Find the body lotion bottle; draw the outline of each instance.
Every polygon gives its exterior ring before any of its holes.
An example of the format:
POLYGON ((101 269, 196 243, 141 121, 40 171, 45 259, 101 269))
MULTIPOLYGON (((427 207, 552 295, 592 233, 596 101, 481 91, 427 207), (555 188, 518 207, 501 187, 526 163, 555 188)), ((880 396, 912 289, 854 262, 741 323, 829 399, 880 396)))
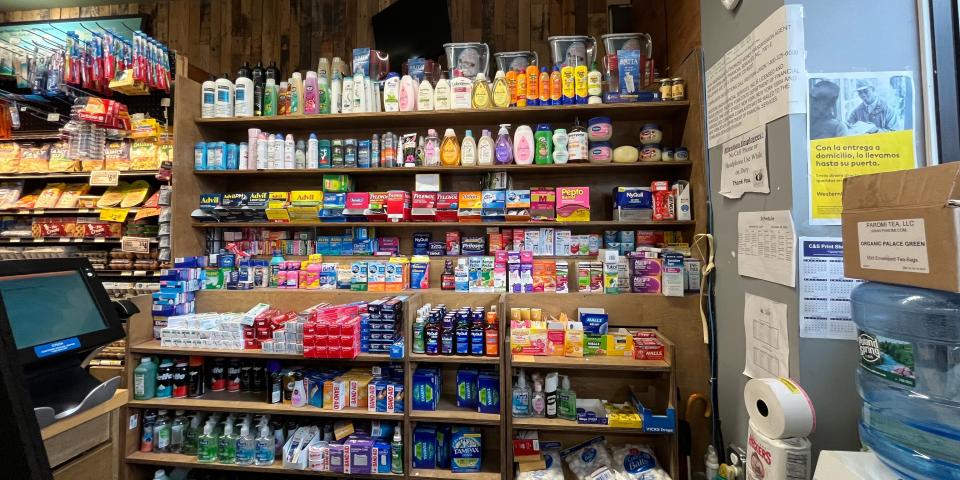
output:
POLYGON ((513 146, 513 153, 514 161, 519 165, 529 165, 533 163, 535 154, 534 143, 534 136, 530 127, 526 125, 520 125, 515 132, 513 146))
POLYGON ((483 128, 481 137, 477 143, 477 165, 492 165, 494 160, 495 143, 491 135, 491 131, 483 128))

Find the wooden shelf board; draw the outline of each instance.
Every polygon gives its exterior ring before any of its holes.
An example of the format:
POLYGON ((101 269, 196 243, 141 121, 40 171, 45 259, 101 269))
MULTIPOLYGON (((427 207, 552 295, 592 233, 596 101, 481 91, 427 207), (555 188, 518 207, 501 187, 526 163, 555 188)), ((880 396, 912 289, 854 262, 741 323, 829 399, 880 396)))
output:
POLYGON ((472 227, 476 228, 497 227, 612 227, 623 228, 641 226, 645 227, 672 228, 695 226, 695 221, 631 221, 598 220, 585 222, 567 222, 545 221, 534 222, 514 221, 462 222, 287 222, 283 223, 273 222, 192 222, 193 227, 198 228, 222 229, 229 228, 294 228, 303 227, 324 228, 369 227, 421 229, 426 228, 463 228, 472 227))
POLYGON ((130 352, 164 355, 185 355, 208 356, 217 356, 243 358, 282 359, 339 362, 395 362, 403 360, 391 360, 388 354, 361 353, 355 359, 335 358, 307 358, 300 354, 275 353, 265 352, 261 350, 203 349, 168 347, 162 346, 158 340, 151 340, 130 347, 130 352))
POLYGON ((252 127, 260 128, 266 131, 283 131, 299 129, 321 129, 325 131, 345 131, 369 128, 403 127, 407 128, 443 125, 469 125, 509 123, 571 122, 579 116, 584 123, 591 116, 606 116, 614 120, 651 120, 675 118, 685 114, 689 106, 688 101, 666 101, 611 104, 595 104, 541 107, 471 110, 452 110, 311 115, 229 118, 195 118, 197 127, 208 127, 218 130, 245 130, 252 127))
POLYGON ((285 177, 292 176, 301 177, 318 176, 330 174, 373 175, 379 176, 390 175, 409 175, 423 173, 438 173, 454 175, 468 175, 496 171, 507 171, 513 174, 528 173, 537 174, 562 173, 575 171, 587 173, 598 172, 610 172, 621 174, 634 170, 642 170, 685 167, 692 166, 692 161, 669 161, 665 162, 605 163, 578 163, 538 165, 487 165, 444 167, 418 167, 372 168, 338 167, 311 169, 236 170, 201 170, 193 172, 200 176, 225 177, 285 177))
POLYGON ((330 410, 317 408, 309 405, 299 408, 295 408, 288 404, 270 404, 263 401, 253 400, 251 394, 244 392, 210 392, 199 398, 156 398, 148 400, 130 400, 127 406, 134 408, 162 408, 170 410, 191 410, 247 412, 280 415, 379 419, 398 420, 403 418, 403 413, 370 412, 365 409, 330 410), (236 396, 237 400, 225 399, 236 396))
POLYGON ((481 472, 461 473, 453 472, 449 469, 412 469, 408 477, 415 478, 444 479, 471 480, 498 480, 505 477, 500 474, 496 465, 492 465, 485 461, 481 472))
POLYGON ((128 391, 125 389, 117 389, 113 396, 109 399, 89 409, 56 422, 41 429, 41 436, 44 441, 89 421, 119 408, 123 406, 128 397, 128 391))
POLYGON ((251 472, 290 475, 302 475, 332 477, 341 477, 348 476, 352 478, 379 478, 402 477, 402 475, 390 474, 346 474, 331 472, 319 472, 308 470, 297 470, 283 468, 281 460, 276 461, 273 465, 267 466, 225 464, 215 463, 199 463, 195 456, 167 453, 153 453, 136 451, 129 454, 125 457, 126 463, 135 464, 207 469, 215 470, 251 472))
POLYGON ((658 372, 669 372, 671 367, 667 360, 637 360, 627 356, 596 356, 574 357, 521 355, 512 355, 510 362, 513 367, 536 368, 585 369, 653 371, 658 372))
POLYGON ((489 425, 500 425, 501 415, 499 414, 480 413, 474 410, 470 410, 457 407, 454 401, 446 397, 442 397, 438 403, 438 409, 434 411, 416 410, 411 410, 409 416, 412 421, 435 422, 444 422, 489 425))
POLYGON ((423 363, 444 363, 467 364, 481 364, 494 365, 499 364, 501 358, 497 357, 477 356, 451 355, 429 355, 416 353, 412 353, 407 356, 412 361, 423 363))
POLYGON ((514 429, 522 429, 548 431, 596 432, 601 433, 639 435, 664 436, 667 434, 656 434, 644 432, 642 428, 620 427, 612 427, 608 425, 590 424, 582 424, 572 421, 559 418, 519 418, 515 417, 511 419, 514 429))

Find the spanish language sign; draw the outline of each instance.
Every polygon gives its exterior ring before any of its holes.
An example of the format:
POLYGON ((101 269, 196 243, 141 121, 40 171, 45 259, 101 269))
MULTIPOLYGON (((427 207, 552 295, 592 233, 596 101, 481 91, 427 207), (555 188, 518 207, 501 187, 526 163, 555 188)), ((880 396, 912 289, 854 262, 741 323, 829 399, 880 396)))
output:
POLYGON ((808 85, 809 184, 810 194, 810 225, 839 225, 842 208, 843 179, 850 176, 909 169, 916 167, 914 138, 915 116, 914 100, 915 96, 912 72, 863 72, 859 73, 810 74, 808 85))

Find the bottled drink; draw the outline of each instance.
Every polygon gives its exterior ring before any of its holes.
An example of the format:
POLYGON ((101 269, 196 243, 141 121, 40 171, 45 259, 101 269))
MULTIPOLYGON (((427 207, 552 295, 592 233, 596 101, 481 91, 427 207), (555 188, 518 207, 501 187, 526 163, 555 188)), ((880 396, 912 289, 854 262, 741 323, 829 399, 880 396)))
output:
POLYGON ((860 366, 857 373, 858 388, 864 403, 860 425, 860 436, 863 443, 875 451, 880 459, 909 478, 960 480, 960 376, 956 375, 960 367, 960 294, 870 282, 857 286, 851 294, 852 315, 859 331, 860 366))

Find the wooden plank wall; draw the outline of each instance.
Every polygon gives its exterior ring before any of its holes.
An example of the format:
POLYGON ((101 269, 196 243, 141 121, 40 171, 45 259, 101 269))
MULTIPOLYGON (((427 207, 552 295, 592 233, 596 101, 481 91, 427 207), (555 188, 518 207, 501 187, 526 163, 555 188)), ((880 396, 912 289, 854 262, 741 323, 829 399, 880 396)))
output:
MULTIPOLYGON (((315 69, 318 58, 337 56, 349 58, 353 47, 374 45, 371 17, 397 0, 158 0, 144 2, 85 7, 70 7, 23 11, 0 12, 0 23, 135 14, 149 14, 151 34, 187 56, 192 64, 211 73, 234 73, 244 60, 277 61, 283 71, 315 69)), ((587 34, 600 38, 607 30, 606 12, 607 0, 532 0, 516 2, 504 0, 449 0, 452 41, 484 41, 490 44, 491 51, 535 50, 543 58, 549 58, 548 37, 554 35, 587 34)), ((699 0, 633 0, 635 23, 654 36, 655 57, 661 66, 667 61, 676 66, 700 41, 699 18, 699 0), (666 52, 675 42, 677 51, 666 52)))

